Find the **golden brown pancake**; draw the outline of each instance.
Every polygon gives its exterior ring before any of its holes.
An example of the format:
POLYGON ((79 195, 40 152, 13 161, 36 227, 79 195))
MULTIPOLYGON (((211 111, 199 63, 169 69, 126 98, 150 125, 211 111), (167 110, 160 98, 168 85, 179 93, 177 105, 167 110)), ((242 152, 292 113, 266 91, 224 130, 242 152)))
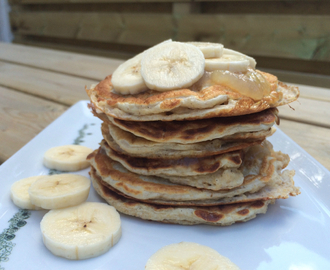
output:
POLYGON ((200 189, 184 185, 174 184, 156 176, 144 176, 133 173, 124 168, 121 164, 109 158, 101 148, 93 155, 89 155, 88 159, 101 177, 103 181, 122 193, 130 197, 140 200, 190 201, 217 200, 224 198, 229 198, 246 193, 253 193, 258 191, 262 188, 266 186, 270 187, 278 184, 282 181, 279 176, 282 169, 288 164, 289 160, 288 156, 279 152, 274 152, 270 143, 266 142, 261 146, 256 146, 250 151, 248 151, 247 162, 243 162, 242 167, 242 171, 246 171, 249 175, 244 175, 244 181, 242 185, 236 188, 216 191, 204 189, 200 189))
POLYGON ((213 173, 221 169, 231 169, 238 168, 242 164, 243 154, 243 150, 229 152, 229 153, 199 158, 166 159, 155 159, 134 157, 122 154, 115 151, 103 140, 100 144, 101 147, 110 158, 122 164, 127 169, 138 174, 149 175, 169 175, 184 176, 203 175, 213 173))
POLYGON ((169 159, 177 159, 187 157, 203 157, 221 154, 242 149, 255 144, 259 144, 268 136, 273 135, 274 129, 263 131, 231 135, 231 138, 227 140, 224 138, 191 144, 165 143, 152 142, 143 138, 134 136, 133 134, 120 129, 112 124, 108 125, 103 122, 101 129, 103 137, 111 148, 117 152, 135 157, 144 157, 158 159, 156 158, 169 159))
POLYGON ((90 174, 94 188, 100 196, 122 213, 132 216, 147 220, 157 221, 157 222, 178 224, 185 225, 204 224, 222 226, 232 225, 233 223, 240 222, 244 222, 249 220, 255 218, 257 214, 265 213, 269 204, 274 202, 274 200, 263 200, 219 206, 191 207, 157 205, 134 200, 121 195, 108 188, 97 174, 93 168, 91 168, 90 174))
POLYGON ((134 95, 122 95, 115 92, 111 80, 111 75, 107 77, 97 85, 86 90, 90 98, 94 110, 98 113, 103 113, 114 118, 132 121, 154 121, 159 120, 163 121, 184 120, 192 120, 219 117, 226 117, 256 113, 267 109, 287 104, 296 100, 299 95, 299 91, 297 87, 287 85, 277 81, 276 77, 270 74, 262 73, 271 85, 272 90, 269 95, 264 97, 260 100, 256 101, 235 91, 224 85, 215 85, 196 91, 188 89, 183 89, 160 92, 149 90, 145 92, 134 95))
POLYGON ((214 190, 229 189, 239 186, 243 183, 244 179, 243 173, 238 168, 242 162, 242 151, 236 151, 220 155, 203 158, 185 158, 178 160, 172 160, 140 158, 131 157, 126 155, 120 154, 114 151, 108 146, 106 142, 102 141, 101 144, 101 148, 104 153, 113 160, 119 162, 128 170, 137 174, 158 176, 166 179, 173 183, 201 188, 214 190))

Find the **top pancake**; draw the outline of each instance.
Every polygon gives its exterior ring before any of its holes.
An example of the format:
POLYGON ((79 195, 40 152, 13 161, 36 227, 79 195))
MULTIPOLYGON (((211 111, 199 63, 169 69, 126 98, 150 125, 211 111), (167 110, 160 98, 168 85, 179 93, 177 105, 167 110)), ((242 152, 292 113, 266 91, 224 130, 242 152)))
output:
POLYGON ((115 92, 111 80, 111 75, 107 77, 97 85, 86 90, 92 103, 91 105, 97 113, 104 113, 112 117, 124 120, 139 121, 154 121, 159 120, 163 121, 203 119, 217 117, 224 117, 249 114, 286 104, 295 101, 299 95, 299 91, 297 87, 287 85, 278 81, 276 76, 258 71, 267 79, 271 86, 271 91, 269 95, 264 97, 260 100, 256 101, 235 91, 224 85, 215 85, 207 87, 199 91, 195 91, 194 85, 189 89, 182 89, 160 92, 149 90, 145 92, 134 95, 122 95, 115 92))

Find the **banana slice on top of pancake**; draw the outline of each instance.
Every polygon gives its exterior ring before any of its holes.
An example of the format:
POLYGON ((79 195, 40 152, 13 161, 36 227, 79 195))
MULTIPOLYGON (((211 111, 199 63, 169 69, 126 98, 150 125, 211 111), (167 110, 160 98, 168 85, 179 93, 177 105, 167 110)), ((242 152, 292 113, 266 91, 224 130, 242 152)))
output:
POLYGON ((205 59, 210 58, 217 58, 222 56, 224 47, 223 45, 218 43, 202 42, 188 42, 186 43, 191 44, 199 48, 202 52, 205 58, 205 59))
POLYGON ((141 62, 141 73, 144 80, 149 89, 160 91, 166 91, 188 87, 198 81, 204 74, 205 59, 201 50, 194 45, 177 42, 171 42, 158 45, 148 50, 144 55, 141 62))
POLYGON ((142 53, 126 61, 118 67, 115 71, 112 76, 112 83, 116 92, 125 95, 132 94, 136 94, 147 90, 147 87, 143 79, 140 71, 141 69, 141 60, 143 55, 142 53))

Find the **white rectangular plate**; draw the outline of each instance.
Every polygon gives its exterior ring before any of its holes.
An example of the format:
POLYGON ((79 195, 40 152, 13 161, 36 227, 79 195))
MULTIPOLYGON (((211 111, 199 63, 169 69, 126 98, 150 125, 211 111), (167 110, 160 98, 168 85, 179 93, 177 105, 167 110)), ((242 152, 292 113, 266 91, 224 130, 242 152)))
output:
MULTIPOLYGON (((107 253, 99 257, 81 261, 72 261, 54 256, 43 245, 39 224, 46 211, 30 211, 31 216, 21 211, 10 201, 10 187, 13 182, 29 176, 48 174, 49 170, 42 165, 42 158, 45 151, 54 146, 69 144, 79 141, 80 144, 96 149, 102 137, 100 131, 100 121, 91 114, 87 107, 87 100, 74 105, 7 161, 0 166, 0 270, 21 269, 59 269, 63 270, 102 269, 126 270, 143 269, 149 257, 163 246, 184 241, 194 242, 211 247, 234 262, 243 270, 268 270, 272 269, 307 270, 321 270, 330 269, 330 173, 279 129, 269 140, 273 143, 274 148, 290 155, 291 161, 288 169, 296 170, 295 182, 301 189, 301 195, 284 200, 278 200, 275 205, 270 205, 268 212, 246 223, 235 224, 228 227, 218 227, 202 225, 187 226, 164 224, 142 220, 121 214, 123 235, 120 241, 107 253)), ((103 201, 92 189, 88 201, 103 201)), ((77 172, 88 177, 88 169, 77 172)))

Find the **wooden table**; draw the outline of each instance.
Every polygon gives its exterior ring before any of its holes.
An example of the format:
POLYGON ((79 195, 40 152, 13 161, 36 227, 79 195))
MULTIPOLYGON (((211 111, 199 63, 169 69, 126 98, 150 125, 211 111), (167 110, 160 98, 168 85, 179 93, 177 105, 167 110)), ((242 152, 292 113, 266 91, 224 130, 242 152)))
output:
MULTIPOLYGON (((99 81, 106 76, 112 73, 122 61, 113 59, 85 55, 12 44, 0 43, 0 158, 0 163, 4 162, 55 119, 64 112, 73 104, 80 100, 85 100, 89 98, 83 88, 99 81)), ((287 106, 279 107, 281 119, 280 128, 304 149, 323 165, 330 170, 330 89, 299 85, 301 93, 299 100, 287 106)))

